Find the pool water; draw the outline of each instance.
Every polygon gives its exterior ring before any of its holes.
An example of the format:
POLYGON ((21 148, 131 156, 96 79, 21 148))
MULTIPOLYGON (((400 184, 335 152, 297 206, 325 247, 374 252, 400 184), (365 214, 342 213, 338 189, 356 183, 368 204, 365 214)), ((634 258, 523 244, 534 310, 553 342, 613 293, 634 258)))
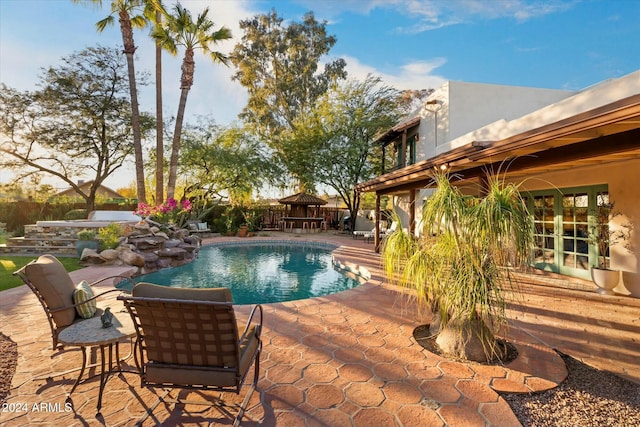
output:
POLYGON ((283 302, 325 295, 353 288, 361 283, 357 278, 348 277, 333 268, 331 249, 311 245, 295 244, 242 244, 238 245, 204 246, 200 251, 198 258, 193 262, 183 266, 167 269, 136 277, 135 282, 148 282, 167 286, 188 288, 229 287, 232 291, 234 304, 249 304, 283 302))

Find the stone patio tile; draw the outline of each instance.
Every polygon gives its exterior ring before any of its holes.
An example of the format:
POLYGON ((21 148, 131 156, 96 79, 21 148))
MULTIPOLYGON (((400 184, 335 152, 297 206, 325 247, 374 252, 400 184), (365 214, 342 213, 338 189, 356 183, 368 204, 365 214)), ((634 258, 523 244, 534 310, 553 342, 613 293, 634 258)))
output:
POLYGON ((352 383, 346 388, 345 392, 348 399, 360 407, 374 407, 379 405, 384 401, 385 397, 381 389, 378 387, 369 383, 352 383))
POLYGON ((436 411, 444 421, 447 426, 480 426, 485 425, 485 421, 475 408, 471 408, 461 405, 444 404, 436 411))
POLYGON ((307 390, 306 397, 306 402, 318 409, 327 409, 334 408, 341 404, 344 400, 344 394, 342 390, 332 385, 324 384, 326 385, 316 385, 312 386, 307 390))
POLYGON ((353 417, 353 425, 356 426, 368 427, 375 426, 389 426, 389 427, 398 425, 396 418, 388 412, 378 408, 366 408, 358 411, 353 417))
MULTIPOLYGON (((517 360, 503 367, 449 361, 426 351, 412 339, 414 327, 430 320, 405 303, 403 292, 383 283, 377 256, 372 251, 372 245, 343 236, 320 233, 301 238, 334 241, 344 246, 333 252, 336 259, 347 259, 371 269, 373 280, 352 290, 324 297, 278 304, 265 304, 264 338, 259 387, 252 397, 242 425, 271 427, 352 425, 421 426, 461 425, 470 427, 520 425, 507 404, 494 390, 527 392, 533 389, 552 387, 567 376, 564 364, 552 347, 597 366, 626 373, 632 378, 640 379, 635 342, 631 332, 637 324, 640 301, 615 297, 568 298, 543 288, 549 295, 527 294, 528 308, 509 309, 513 315, 509 337, 521 351, 517 360), (596 312, 603 317, 585 329, 585 322, 596 312), (614 298, 620 308, 614 315, 607 298, 614 298), (611 354, 620 360, 611 367, 611 354), (612 332, 614 325, 623 325, 612 332)), ((18 343, 18 365, 8 402, 63 402, 75 379, 75 373, 61 378, 31 380, 35 372, 50 374, 80 365, 80 353, 76 351, 53 352, 47 323, 35 297, 24 287, 0 293, 0 330, 18 343)), ((92 380, 80 385, 73 394, 74 413, 55 414, 55 425, 130 426, 156 398, 156 392, 141 387, 138 378, 126 373, 124 379, 110 378, 104 396, 102 421, 95 418, 99 381, 92 380)), ((154 413, 156 420, 168 426, 185 425, 229 426, 230 418, 215 409, 189 405, 184 409, 160 406, 154 413)), ((44 413, 31 412, 23 414, 0 413, 0 426, 53 425, 44 413)), ((191 392, 188 398, 208 399, 218 394, 207 392, 191 392)), ((246 319, 250 306, 237 306, 238 320, 246 319)), ((225 400, 237 403, 243 396, 225 393, 225 400)), ((148 420, 145 425, 156 425, 155 420, 148 420)), ((74 275, 81 278, 83 269, 74 275)))

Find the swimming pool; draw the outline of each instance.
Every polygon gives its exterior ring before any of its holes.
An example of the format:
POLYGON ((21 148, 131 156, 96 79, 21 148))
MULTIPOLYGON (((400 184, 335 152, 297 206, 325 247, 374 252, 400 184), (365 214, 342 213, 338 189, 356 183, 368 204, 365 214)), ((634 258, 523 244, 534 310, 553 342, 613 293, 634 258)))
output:
POLYGON ((353 288, 367 279, 351 274, 344 274, 334 268, 331 251, 336 247, 327 245, 281 242, 250 244, 229 244, 205 246, 200 250, 198 258, 189 264, 136 277, 135 282, 147 282, 176 287, 192 288, 227 287, 232 290, 234 304, 249 304, 283 302, 325 295, 353 288))

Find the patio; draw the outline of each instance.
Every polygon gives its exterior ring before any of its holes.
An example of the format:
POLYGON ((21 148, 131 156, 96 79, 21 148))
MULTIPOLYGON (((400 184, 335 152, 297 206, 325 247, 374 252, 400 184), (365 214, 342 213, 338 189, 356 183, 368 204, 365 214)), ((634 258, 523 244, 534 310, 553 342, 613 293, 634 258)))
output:
MULTIPOLYGON (((531 392, 552 388, 567 376, 562 360, 551 348, 557 349, 597 368, 612 371, 640 384, 640 347, 638 336, 640 300, 626 297, 604 296, 588 291, 590 284, 530 276, 524 278, 524 296, 513 303, 509 311, 512 327, 509 338, 518 348, 520 357, 506 367, 453 362, 439 357, 423 349, 413 339, 412 330, 427 319, 420 319, 401 291, 385 283, 372 244, 329 233, 305 234, 300 237, 274 232, 268 238, 330 241, 341 246, 333 253, 340 261, 367 268, 373 277, 370 281, 352 290, 320 298, 265 305, 265 329, 259 386, 241 425, 290 426, 333 426, 356 425, 413 426, 463 425, 476 426, 510 426, 519 425, 509 406, 495 391, 531 392), (555 286, 539 286, 543 280, 555 286)), ((75 374, 40 380, 34 378, 76 367, 80 364, 80 352, 71 349, 52 354, 49 329, 41 307, 25 285, 0 293, 0 330, 18 344, 18 364, 7 403, 19 408, 26 404, 27 412, 0 412, 0 422, 3 426, 46 425, 92 425, 129 426, 156 400, 153 393, 140 387, 139 380, 133 373, 114 377, 106 384, 101 419, 95 417, 99 380, 92 380, 79 386, 72 396, 74 411, 65 412, 64 401, 75 380, 75 374)), ((145 425, 217 425, 229 425, 231 420, 215 409, 193 405, 171 411, 160 405, 145 425)), ((93 267, 71 273, 74 278, 91 280, 115 273, 114 267, 93 267)), ((203 399, 216 394, 190 392, 189 399, 203 399)), ((241 315, 248 314, 248 307, 240 306, 241 315)), ((216 237, 204 242, 235 239, 216 237)), ((236 396, 225 395, 225 400, 237 400, 236 396)))

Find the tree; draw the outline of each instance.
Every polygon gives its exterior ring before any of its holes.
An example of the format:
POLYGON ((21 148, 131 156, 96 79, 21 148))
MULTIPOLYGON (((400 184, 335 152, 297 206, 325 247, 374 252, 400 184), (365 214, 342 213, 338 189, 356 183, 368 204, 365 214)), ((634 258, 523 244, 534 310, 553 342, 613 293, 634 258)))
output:
POLYGON ((498 345, 493 332, 506 325, 504 290, 511 284, 511 269, 526 265, 533 242, 532 224, 524 201, 519 193, 517 184, 507 183, 500 174, 487 173, 486 188, 480 189, 475 197, 466 195, 452 183, 451 177, 445 172, 436 172, 434 178, 436 189, 427 200, 423 210, 421 238, 415 238, 400 229, 385 239, 381 257, 389 280, 415 290, 418 303, 429 308, 435 315, 431 330, 438 335, 436 342, 445 354, 460 358, 483 362, 503 355, 506 350, 498 345))
POLYGON ((174 8, 174 15, 166 14, 166 25, 156 28, 153 33, 153 37, 160 41, 161 45, 173 55, 177 55, 177 46, 185 47, 185 52, 182 65, 181 86, 181 92, 172 143, 172 149, 170 161, 167 194, 167 198, 173 198, 175 190, 182 128, 188 93, 193 83, 195 64, 194 54, 196 49, 201 49, 215 62, 227 64, 228 58, 224 54, 210 49, 210 45, 214 45, 223 40, 231 38, 231 32, 226 26, 214 31, 214 24, 207 16, 209 11, 208 7, 193 20, 190 12, 177 3, 174 8))
POLYGON ((346 78, 345 62, 342 58, 327 62, 322 72, 318 71, 319 62, 326 55, 336 42, 336 37, 327 35, 325 22, 319 23, 311 12, 305 15, 302 23, 293 22, 286 26, 274 10, 267 14, 241 21, 240 26, 244 33, 242 40, 236 46, 230 59, 237 69, 233 79, 241 83, 248 91, 249 99, 240 116, 276 153, 280 161, 301 185, 307 178, 305 165, 297 163, 291 156, 292 139, 297 141, 298 124, 305 122, 305 118, 313 109, 317 100, 337 81, 346 78))
MULTIPOLYGON (((160 41, 156 39, 155 42, 156 46, 155 53, 156 60, 155 73, 156 101, 156 146, 155 179, 155 200, 159 203, 164 200, 164 133, 163 120, 162 73, 162 46, 160 41)), ((162 26, 162 19, 163 13, 166 13, 165 9, 160 0, 146 0, 145 15, 149 21, 154 24, 154 31, 158 31, 162 26)))
POLYGON ((186 195, 190 198, 216 199, 227 200, 235 205, 242 204, 250 199, 253 193, 264 185, 276 183, 281 172, 274 168, 268 152, 255 136, 243 129, 235 127, 221 128, 211 121, 186 128, 183 140, 183 148, 181 156, 181 174, 187 182, 186 195))
MULTIPOLYGON (((7 156, 0 165, 18 171, 18 180, 40 172, 59 178, 77 191, 86 201, 88 210, 93 210, 96 191, 106 178, 118 170, 131 152, 131 107, 128 98, 128 83, 124 60, 117 49, 93 47, 63 58, 63 64, 56 68, 51 67, 41 75, 41 89, 34 92, 19 92, 2 84, 0 94, 0 133, 2 137, 0 151, 7 156), (83 193, 77 184, 77 177, 92 179, 93 183, 88 193, 83 193)), ((143 130, 148 128, 149 117, 144 115, 141 122, 143 130)))
MULTIPOLYGON (((395 124, 398 120, 400 111, 397 91, 390 87, 382 84, 380 79, 370 75, 363 81, 351 80, 329 92, 319 101, 315 111, 316 119, 314 123, 305 127, 313 134, 306 137, 308 150, 301 155, 304 164, 314 164, 312 170, 316 181, 331 187, 340 195, 349 210, 353 229, 360 205, 361 195, 355 191, 356 184, 377 175, 380 171, 379 160, 381 156, 380 148, 375 142, 377 135, 395 124), (307 142, 315 140, 320 140, 311 144, 307 142)), ((305 147, 305 142, 300 140, 299 147, 305 147)))
MULTIPOLYGON (((138 201, 142 203, 146 203, 146 197, 144 171, 144 163, 143 159, 139 109, 134 62, 134 55, 136 48, 133 36, 133 28, 143 28, 148 24, 146 19, 143 15, 135 14, 145 6, 145 0, 111 0, 111 14, 104 19, 96 23, 96 27, 100 33, 108 26, 114 25, 115 19, 114 15, 118 16, 123 42, 124 51, 127 61, 127 65, 132 114, 131 115, 133 135, 133 143, 135 162, 137 193, 138 201)), ((102 0, 90 0, 91 2, 100 6, 102 5, 102 0)), ((75 2, 81 1, 79 0, 72 0, 75 2)))

